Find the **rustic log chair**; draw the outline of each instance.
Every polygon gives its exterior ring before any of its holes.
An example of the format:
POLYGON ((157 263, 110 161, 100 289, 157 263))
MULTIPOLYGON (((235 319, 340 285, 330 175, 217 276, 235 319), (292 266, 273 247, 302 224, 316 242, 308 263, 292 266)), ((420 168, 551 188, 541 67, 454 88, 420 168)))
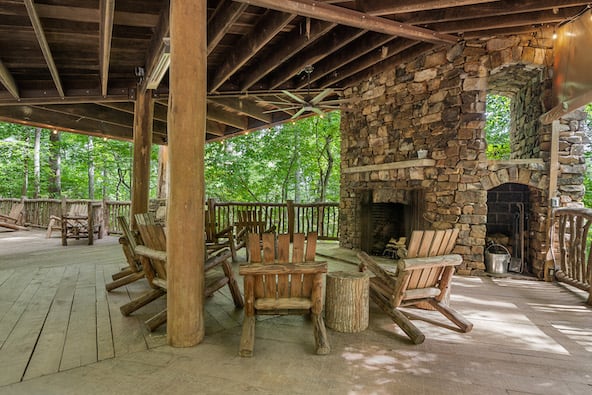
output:
MULTIPOLYGON (((237 212, 238 219, 235 223, 235 240, 236 238, 235 252, 248 245, 247 234, 250 233, 259 235, 260 242, 263 234, 266 233, 274 233, 276 229, 276 225, 271 225, 268 227, 262 212, 254 210, 245 210, 237 212)), ((247 260, 249 260, 249 248, 247 248, 247 260)))
POLYGON ((122 269, 118 272, 112 275, 113 281, 105 285, 107 291, 109 292, 124 285, 126 285, 136 281, 144 277, 144 274, 139 256, 136 255, 135 251, 138 244, 142 244, 139 240, 139 233, 131 230, 129 223, 126 217, 122 216, 118 216, 117 219, 121 229, 123 232, 123 236, 119 238, 119 243, 121 244, 128 266, 122 269))
MULTIPOLYGON (((145 245, 138 245, 135 250, 136 254, 140 256, 146 277, 153 287, 157 287, 164 295, 167 289, 166 250, 166 238, 163 227, 155 222, 154 216, 149 213, 145 214, 136 214, 135 217, 138 228, 145 245)), ((204 265, 205 279, 205 296, 208 297, 227 284, 236 307, 242 307, 244 302, 230 264, 227 260, 232 256, 229 249, 219 250, 215 255, 207 258, 204 265)), ((166 308, 146 321, 145 324, 151 332, 166 322, 167 316, 166 308)), ((121 307, 121 311, 125 316, 148 303, 144 303, 145 296, 149 299, 153 296, 150 291, 146 294, 141 296, 137 300, 142 304, 137 308, 133 301, 121 307)))
POLYGON ((452 322, 462 331, 466 333, 474 326, 459 313, 443 303, 444 298, 448 295, 454 267, 462 263, 462 257, 457 254, 451 254, 458 235, 458 229, 454 230, 424 231, 413 231, 410 239, 407 257, 397 260, 397 272, 395 273, 388 266, 379 264, 364 252, 357 253, 360 260, 360 271, 370 270, 374 275, 370 280, 370 297, 409 337, 414 344, 421 344, 425 339, 425 335, 397 308, 404 306, 426 304, 439 312, 452 322))
POLYGON ((214 253, 222 249, 226 248, 230 249, 233 263, 237 261, 236 246, 233 233, 233 226, 228 226, 221 230, 217 230, 217 222, 210 217, 210 212, 206 211, 204 216, 205 220, 205 226, 206 248, 209 254, 214 253))
MULTIPOLYGON (((67 239, 76 239, 87 238, 89 246, 94 244, 95 233, 100 240, 103 235, 103 215, 102 204, 97 202, 75 203, 71 204, 69 210, 66 210, 66 202, 63 198, 62 205, 62 215, 59 220, 61 225, 61 237, 63 246, 67 246, 67 239)), ((48 233, 52 233, 49 230, 52 225, 50 219, 50 224, 48 227, 48 233)))
MULTIPOLYGON (((88 212, 88 207, 86 203, 72 203, 69 207, 67 213, 67 217, 77 217, 86 216, 88 212)), ((61 233, 62 227, 62 215, 58 216, 54 215, 50 215, 50 220, 48 225, 46 234, 46 238, 50 238, 54 230, 59 230, 61 233)), ((62 213, 66 209, 67 203, 64 197, 62 200, 61 207, 62 213)))
POLYGON ((274 233, 263 233, 263 257, 261 253, 259 234, 247 234, 250 261, 240 266, 239 273, 244 276, 245 311, 239 355, 243 357, 249 357, 253 355, 255 336, 255 314, 311 314, 314 328, 316 354, 328 354, 330 350, 322 314, 323 304, 323 274, 327 272, 327 262, 315 262, 317 233, 308 233, 305 250, 305 235, 301 233, 294 234, 292 254, 290 258, 290 234, 279 234, 277 240, 277 254, 274 233))
POLYGON ((8 229, 15 230, 30 230, 24 226, 24 202, 20 202, 12 205, 10 212, 6 215, 0 213, 0 227, 4 227, 8 229))

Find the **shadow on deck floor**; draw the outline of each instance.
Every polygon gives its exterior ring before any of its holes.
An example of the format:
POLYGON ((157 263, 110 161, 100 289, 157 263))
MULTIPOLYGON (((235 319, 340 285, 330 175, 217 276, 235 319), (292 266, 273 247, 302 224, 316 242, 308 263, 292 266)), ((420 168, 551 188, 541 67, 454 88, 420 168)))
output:
MULTIPOLYGON (((106 238, 89 247, 84 240, 62 247, 58 238, 46 240, 42 231, 9 233, 0 231, 0 392, 8 394, 42 394, 119 393, 136 394, 179 393, 221 394, 240 393, 275 394, 384 394, 403 393, 448 394, 534 394, 589 394, 592 390, 592 309, 585 305, 585 294, 558 284, 503 278, 454 276, 451 305, 475 324, 472 332, 464 334, 420 321, 414 322, 426 335, 425 344, 413 345, 385 314, 371 303, 370 327, 362 333, 344 333, 328 330, 332 351, 328 356, 313 355, 312 323, 305 317, 267 317, 257 321, 255 356, 249 359, 237 357, 243 310, 235 310, 228 291, 219 292, 207 300, 205 317, 206 337, 201 344, 193 348, 176 349, 166 345, 166 325, 149 334, 141 323, 165 305, 164 298, 141 309, 128 318, 120 315, 119 306, 145 290, 147 286, 142 280, 107 294, 103 286, 125 262, 116 238, 106 238)), ((352 259, 352 253, 333 244, 322 244, 318 253, 329 257, 330 270, 356 270, 356 266, 345 262, 352 259)))

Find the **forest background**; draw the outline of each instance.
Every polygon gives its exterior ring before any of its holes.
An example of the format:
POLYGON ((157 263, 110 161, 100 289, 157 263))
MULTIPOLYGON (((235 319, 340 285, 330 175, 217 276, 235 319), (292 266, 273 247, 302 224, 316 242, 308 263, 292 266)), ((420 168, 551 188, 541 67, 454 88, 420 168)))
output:
MULTIPOLYGON (((340 170, 340 113, 334 112, 322 117, 311 117, 265 130, 246 134, 222 141, 207 143, 205 151, 206 196, 221 201, 254 202, 283 202, 289 199, 302 203, 326 201, 339 202, 340 170)), ((132 143, 54 131, 0 122, 0 197, 59 198, 63 196, 73 199, 129 200, 131 191, 132 143)), ((488 159, 508 159, 510 154, 509 130, 510 126, 510 98, 488 94, 486 126, 487 154, 488 159)), ((585 155, 588 169, 584 179, 586 190, 584 200, 586 207, 592 207, 592 150, 587 149, 585 155)), ((157 197, 159 147, 154 145, 152 152, 151 197, 157 197)), ((587 133, 592 141, 592 103, 585 107, 588 114, 587 133)))

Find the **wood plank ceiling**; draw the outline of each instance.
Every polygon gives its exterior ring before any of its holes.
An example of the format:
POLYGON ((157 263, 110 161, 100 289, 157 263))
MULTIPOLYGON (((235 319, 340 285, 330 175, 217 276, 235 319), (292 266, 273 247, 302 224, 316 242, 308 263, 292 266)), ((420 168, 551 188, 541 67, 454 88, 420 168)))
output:
MULTIPOLYGON (((277 103, 294 101, 285 91, 305 97, 313 97, 326 88, 334 89, 324 100, 338 99, 343 89, 356 84, 436 46, 451 45, 460 40, 530 32, 534 34, 571 18, 587 7, 588 1, 550 0, 403 0, 399 1, 381 0, 352 1, 336 0, 208 0, 207 42, 208 62, 208 105, 207 140, 215 140, 290 120, 299 108, 281 111, 285 106, 277 103)), ((0 0, 0 120, 122 139, 132 139, 134 99, 138 91, 151 90, 156 101, 154 116, 154 143, 166 143, 167 122, 169 0, 0 0)), ((306 110, 302 116, 315 114, 306 110)))

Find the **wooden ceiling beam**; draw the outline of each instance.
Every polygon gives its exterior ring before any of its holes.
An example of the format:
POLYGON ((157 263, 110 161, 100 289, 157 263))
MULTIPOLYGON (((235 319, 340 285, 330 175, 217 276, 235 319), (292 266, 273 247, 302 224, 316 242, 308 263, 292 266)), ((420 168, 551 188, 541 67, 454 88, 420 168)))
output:
POLYGON ((210 120, 206 120, 206 133, 210 134, 215 136, 222 137, 225 135, 226 127, 226 125, 210 120))
POLYGON ((409 0, 392 2, 392 0, 366 0, 357 2, 361 5, 363 11, 370 15, 376 16, 393 15, 393 14, 408 13, 437 9, 487 3, 497 3, 499 0, 430 0, 426 1, 420 0, 409 0))
MULTIPOLYGON (((62 6, 46 4, 36 4, 38 15, 42 18, 49 18, 59 20, 90 23, 99 23, 101 17, 99 9, 93 8, 87 8, 67 6, 62 6)), ((150 28, 154 27, 158 19, 158 15, 118 11, 114 15, 114 20, 115 24, 135 27, 146 27, 150 28)))
POLYGON ((262 16, 260 21, 253 29, 250 33, 242 37, 230 50, 226 57, 226 61, 219 67, 217 72, 211 79, 208 85, 208 92, 216 92, 218 88, 250 59, 262 48, 270 41, 291 21, 295 18, 296 14, 290 14, 274 11, 268 11, 262 16))
POLYGON ((336 26, 336 24, 317 20, 310 21, 308 32, 304 33, 299 29, 294 29, 286 39, 279 50, 274 52, 269 56, 259 62, 241 76, 240 90, 245 91, 254 85, 258 81, 268 74, 306 47, 310 45, 323 36, 336 26))
POLYGON ((48 44, 44 30, 34 4, 33 0, 24 0, 25 5, 38 42, 46 62, 59 95, 63 98, 65 96, 61 81, 60 76, 54 61, 53 56, 48 44))
POLYGON ((319 2, 314 0, 235 0, 244 3, 288 13, 293 13, 303 16, 340 24, 366 30, 423 41, 435 43, 454 43, 458 41, 457 37, 418 27, 374 16, 354 10, 319 2))
MULTIPOLYGON (((389 42, 397 38, 379 33, 369 32, 359 40, 356 41, 321 61, 314 66, 314 71, 311 75, 310 80, 311 84, 320 79, 327 76, 331 73, 349 63, 356 63, 359 58, 385 45, 389 42)), ((304 81, 296 87, 302 89, 306 86, 308 82, 304 81)))
POLYGON ((263 108, 259 106, 254 102, 250 100, 246 99, 226 97, 221 97, 219 98, 209 98, 208 101, 214 103, 218 104, 232 111, 260 120, 260 121, 268 123, 272 122, 272 118, 270 114, 265 114, 263 108))
POLYGON ((207 109, 207 119, 231 126, 243 130, 248 127, 248 121, 247 117, 243 116, 227 111, 225 111, 217 106, 216 105, 208 104, 207 109))
POLYGON ((216 47, 225 35, 231 28, 236 20, 237 20, 248 5, 244 3, 240 3, 228 0, 221 1, 211 17, 208 21, 207 26, 207 54, 209 55, 216 47))
POLYGON ((108 87, 108 79, 111 50, 111 46, 114 16, 115 4, 115 0, 101 0, 100 7, 101 16, 100 29, 100 68, 101 90, 101 95, 106 96, 108 87))
POLYGON ((169 45, 167 41, 170 30, 170 4, 169 0, 164 0, 158 23, 154 31, 150 45, 145 57, 144 68, 144 78, 138 86, 138 90, 141 95, 148 89, 155 89, 154 85, 158 85, 160 81, 168 69, 170 63, 169 52, 169 45))
POLYGON ((19 94, 19 90, 17 85, 12 75, 0 59, 0 81, 12 96, 16 99, 20 99, 19 94))
POLYGON ((325 58, 363 35, 367 31, 342 26, 333 30, 327 35, 313 48, 308 48, 303 51, 294 59, 286 64, 269 78, 266 84, 269 89, 276 89, 291 78, 300 73, 307 66, 312 65, 325 58))
POLYGON ((363 71, 353 75, 349 78, 343 81, 341 85, 344 87, 348 87, 353 86, 385 71, 394 69, 398 65, 411 61, 422 54, 428 51, 441 46, 427 43, 419 43, 394 56, 387 59, 368 68, 363 71))
POLYGON ((468 19, 501 16, 513 14, 528 13, 538 11, 558 9, 568 7, 584 7, 588 5, 590 1, 574 0, 525 0, 518 2, 514 0, 502 0, 500 1, 484 4, 477 7, 465 6, 457 8, 445 9, 439 9, 422 12, 417 12, 406 14, 401 14, 397 16, 402 22, 418 25, 422 25, 439 22, 446 22, 463 20, 468 21, 468 19))
POLYGON ((372 67, 377 64, 382 62, 418 44, 418 42, 411 40, 406 39, 402 40, 396 40, 385 46, 381 51, 377 51, 370 53, 365 56, 338 69, 334 73, 319 81, 319 85, 322 87, 332 86, 345 79, 372 67))

